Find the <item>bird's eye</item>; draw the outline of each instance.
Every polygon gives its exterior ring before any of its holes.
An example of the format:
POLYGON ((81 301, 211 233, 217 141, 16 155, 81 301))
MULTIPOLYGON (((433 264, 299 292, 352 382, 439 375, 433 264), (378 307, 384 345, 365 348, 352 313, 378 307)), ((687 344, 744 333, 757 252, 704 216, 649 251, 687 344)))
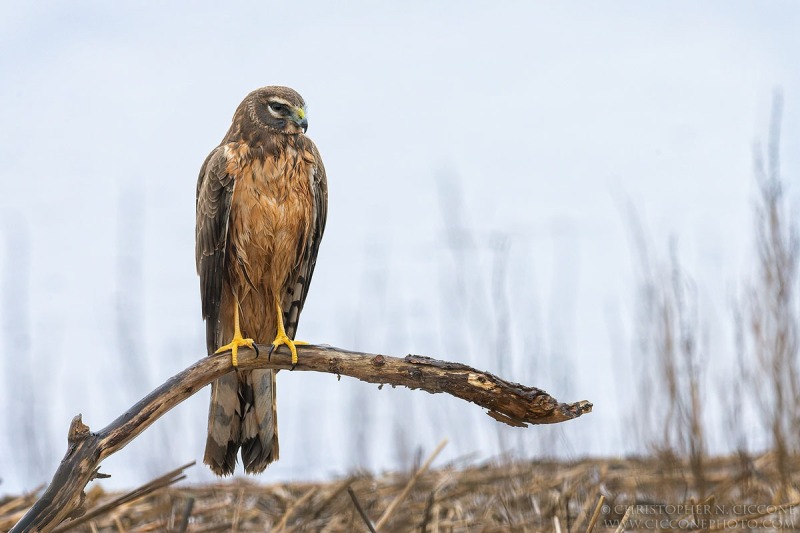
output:
POLYGON ((269 104, 270 109, 275 112, 281 114, 282 114, 286 111, 286 107, 284 104, 276 103, 275 104, 274 102, 269 104))

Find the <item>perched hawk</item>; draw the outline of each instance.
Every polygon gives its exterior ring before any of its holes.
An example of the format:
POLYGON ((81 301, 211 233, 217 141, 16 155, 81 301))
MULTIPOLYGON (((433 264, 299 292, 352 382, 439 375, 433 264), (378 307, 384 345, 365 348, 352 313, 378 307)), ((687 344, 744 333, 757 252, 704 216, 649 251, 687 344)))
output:
MULTIPOLYGON (((300 314, 306 298, 326 220, 327 202, 326 174, 317 148, 305 134, 307 123, 304 99, 291 88, 271 86, 252 91, 241 103, 234 114, 231 127, 218 147, 206 158, 199 175, 196 200, 196 261, 201 287, 202 311, 205 321, 208 353, 231 350, 233 366, 238 365, 237 352, 241 346, 252 347, 254 343, 272 343, 274 349, 285 343, 290 349, 293 363, 298 362, 294 338, 300 314)), ((212 384, 208 431, 204 462, 218 475, 233 474, 239 448, 246 473, 259 473, 279 457, 274 370, 256 370, 231 372, 212 384)))

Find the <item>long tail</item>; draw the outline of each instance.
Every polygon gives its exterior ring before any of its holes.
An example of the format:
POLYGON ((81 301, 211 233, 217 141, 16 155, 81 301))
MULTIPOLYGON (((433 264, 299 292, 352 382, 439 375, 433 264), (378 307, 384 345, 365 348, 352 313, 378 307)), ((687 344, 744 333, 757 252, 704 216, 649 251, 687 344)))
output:
POLYGON ((212 383, 212 389, 209 413, 208 432, 204 457, 204 463, 208 465, 212 471, 221 476, 232 475, 235 468, 237 452, 240 446, 241 412, 241 403, 239 397, 239 381, 236 373, 229 373, 212 383))
POLYGON ((261 473, 272 462, 278 460, 279 454, 276 401, 275 370, 254 370, 247 372, 242 372, 239 391, 241 395, 242 405, 244 415, 241 430, 241 443, 243 464, 246 473, 261 473))
POLYGON ((228 374, 213 383, 209 414, 208 433, 204 458, 204 462, 219 476, 233 475, 237 459, 237 453, 240 447, 245 472, 253 474, 263 472, 269 464, 278 459, 279 452, 275 395, 275 373, 271 370, 255 370, 228 374))

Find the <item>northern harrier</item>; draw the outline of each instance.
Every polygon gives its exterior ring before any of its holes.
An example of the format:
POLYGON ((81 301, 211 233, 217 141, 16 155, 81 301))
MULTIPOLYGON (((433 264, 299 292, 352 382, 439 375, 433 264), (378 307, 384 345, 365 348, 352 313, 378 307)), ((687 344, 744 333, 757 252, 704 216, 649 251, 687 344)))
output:
MULTIPOLYGON (((306 298, 326 220, 327 202, 326 174, 316 145, 304 134, 307 128, 305 104, 301 96, 289 87, 269 86, 251 92, 238 107, 226 136, 204 161, 198 180, 196 202, 196 262, 201 285, 202 311, 205 321, 208 353, 231 350, 233 366, 238 364, 237 352, 240 347, 272 342, 273 349, 285 343, 290 349, 293 365, 298 361, 294 338, 300 314, 306 298)), ((274 370, 235 371, 212 383, 208 433, 204 461, 218 475, 233 474, 239 448, 246 473, 259 473, 279 457, 274 370)))

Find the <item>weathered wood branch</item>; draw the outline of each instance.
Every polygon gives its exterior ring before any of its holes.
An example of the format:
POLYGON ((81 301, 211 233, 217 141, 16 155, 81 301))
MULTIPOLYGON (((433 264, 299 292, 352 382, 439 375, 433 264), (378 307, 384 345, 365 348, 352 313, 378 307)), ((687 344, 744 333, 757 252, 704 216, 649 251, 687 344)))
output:
MULTIPOLYGON (((569 404, 560 403, 542 390, 510 382, 462 364, 441 361, 422 356, 410 355, 404 358, 348 351, 326 346, 306 345, 298 347, 299 362, 294 371, 313 371, 353 377, 366 382, 419 389, 432 393, 446 393, 471 402, 488 409, 488 414, 497 420, 515 426, 558 423, 573 419, 591 411, 593 405, 586 401, 569 404)), ((97 432, 91 432, 78 414, 73 420, 68 433, 68 449, 51 482, 39 499, 9 533, 17 533, 31 531, 50 532, 67 518, 75 518, 83 514, 84 487, 99 475, 99 465, 106 458, 122 448, 165 413, 216 379, 233 370, 229 354, 220 354, 204 358, 173 377, 145 397, 106 427, 97 432)), ((239 369, 271 368, 287 370, 291 368, 290 357, 283 347, 269 359, 265 356, 257 357, 251 350, 244 350, 239 357, 239 369)), ((261 354, 268 354, 269 346, 259 345, 261 354)))

